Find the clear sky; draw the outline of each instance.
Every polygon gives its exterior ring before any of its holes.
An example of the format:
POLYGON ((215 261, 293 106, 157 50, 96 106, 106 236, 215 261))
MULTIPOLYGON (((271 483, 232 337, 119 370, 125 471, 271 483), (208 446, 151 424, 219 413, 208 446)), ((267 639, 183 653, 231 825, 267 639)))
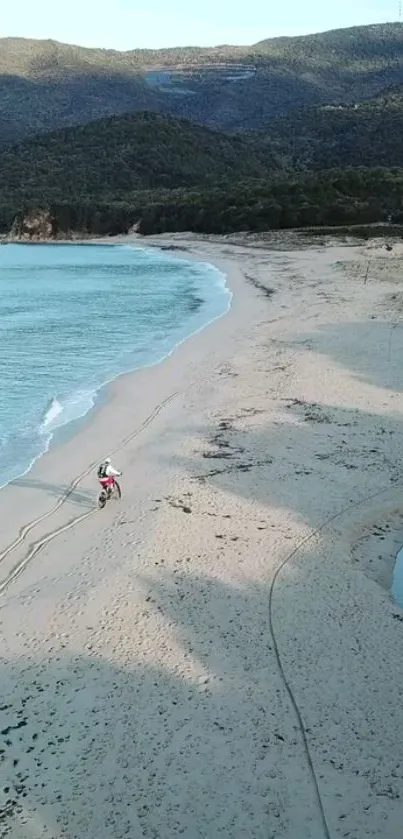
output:
POLYGON ((191 45, 251 44, 268 37, 301 34, 357 25, 398 20, 399 0, 246 0, 149 0, 68 0, 64 4, 53 0, 6 0, 0 14, 0 37, 14 36, 44 39, 48 38, 79 45, 127 50, 136 48, 191 45))

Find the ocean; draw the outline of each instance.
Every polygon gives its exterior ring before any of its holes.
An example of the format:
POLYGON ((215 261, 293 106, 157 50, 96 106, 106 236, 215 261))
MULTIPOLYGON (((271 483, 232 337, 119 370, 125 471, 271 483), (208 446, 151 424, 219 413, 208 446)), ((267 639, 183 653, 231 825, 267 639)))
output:
POLYGON ((95 403, 100 390, 119 375, 160 362, 188 337, 228 311, 231 298, 224 275, 212 265, 182 260, 162 251, 115 245, 39 245, 9 245, 0 247, 0 430, 1 486, 26 473, 38 457, 48 449, 57 430, 88 413, 95 403))

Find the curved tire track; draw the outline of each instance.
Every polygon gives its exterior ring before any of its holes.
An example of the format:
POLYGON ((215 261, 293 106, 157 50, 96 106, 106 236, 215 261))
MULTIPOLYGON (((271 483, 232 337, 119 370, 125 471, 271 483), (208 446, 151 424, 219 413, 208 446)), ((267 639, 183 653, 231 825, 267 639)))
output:
POLYGON ((301 549, 318 536, 333 522, 355 509, 380 496, 392 491, 398 485, 394 484, 377 491, 331 515, 319 526, 309 534, 289 553, 276 570, 272 580, 269 592, 269 626, 273 644, 273 649, 280 675, 294 711, 302 739, 309 770, 314 787, 325 839, 332 839, 317 775, 314 766, 307 733, 301 712, 289 680, 286 675, 281 653, 279 642, 276 635, 273 616, 273 599, 276 583, 281 572, 290 561, 295 558, 301 549))
POLYGON ((24 570, 32 558, 38 554, 40 550, 57 536, 94 514, 97 511, 94 509, 78 517, 73 519, 69 522, 46 535, 32 544, 28 552, 22 560, 16 564, 7 576, 0 584, 0 594, 1 596, 8 587, 24 570))
MULTIPOLYGON (((89 475, 100 460, 97 459, 75 478, 50 510, 20 528, 19 536, 0 553, 0 563, 5 559, 20 545, 24 542, 28 534, 37 526, 59 510, 85 477, 89 475)), ((28 552, 0 584, 0 595, 4 593, 9 584, 19 576, 33 557, 37 555, 41 549, 58 535, 79 523, 95 513, 97 508, 77 517, 39 539, 31 545, 28 552)), ((112 450, 110 454, 116 454, 120 451, 148 427, 168 404, 178 397, 180 392, 176 391, 156 406, 154 410, 135 431, 126 436, 117 447, 112 450)))

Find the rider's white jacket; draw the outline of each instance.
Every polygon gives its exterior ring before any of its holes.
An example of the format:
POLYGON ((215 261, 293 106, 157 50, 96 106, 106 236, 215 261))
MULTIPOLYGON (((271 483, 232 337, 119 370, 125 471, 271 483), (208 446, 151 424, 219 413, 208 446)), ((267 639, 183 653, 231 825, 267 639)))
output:
POLYGON ((106 477, 115 477, 120 476, 121 472, 115 469, 114 468, 111 464, 107 464, 105 469, 106 477))

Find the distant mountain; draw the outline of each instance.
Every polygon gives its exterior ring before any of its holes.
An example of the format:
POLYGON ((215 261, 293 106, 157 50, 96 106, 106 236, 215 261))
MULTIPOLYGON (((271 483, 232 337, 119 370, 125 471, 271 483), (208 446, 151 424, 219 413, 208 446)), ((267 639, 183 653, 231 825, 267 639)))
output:
POLYGON ((0 40, 0 232, 7 232, 17 217, 13 230, 23 230, 25 218, 46 218, 54 231, 98 234, 123 232, 135 223, 143 233, 177 230, 224 233, 234 230, 265 230, 271 227, 364 223, 389 219, 402 220, 403 142, 403 25, 393 24, 335 31, 306 37, 273 39, 250 47, 119 52, 86 49, 54 43, 10 39, 0 40))
POLYGON ((386 87, 403 83, 403 24, 390 24, 341 30, 304 37, 271 39, 249 47, 224 46, 211 49, 192 48, 154 51, 138 50, 122 53, 109 50, 93 50, 46 41, 33 41, 21 39, 0 39, 0 144, 4 145, 27 136, 71 125, 84 124, 108 116, 147 110, 185 119, 220 130, 239 131, 262 129, 274 118, 304 107, 334 103, 356 103, 373 97, 386 87))
POLYGON ((286 116, 275 119, 269 125, 263 143, 267 140, 271 150, 277 147, 287 158, 292 168, 325 169, 342 166, 347 167, 403 167, 403 84, 382 92, 372 99, 362 103, 343 105, 324 105, 302 109, 286 116))

